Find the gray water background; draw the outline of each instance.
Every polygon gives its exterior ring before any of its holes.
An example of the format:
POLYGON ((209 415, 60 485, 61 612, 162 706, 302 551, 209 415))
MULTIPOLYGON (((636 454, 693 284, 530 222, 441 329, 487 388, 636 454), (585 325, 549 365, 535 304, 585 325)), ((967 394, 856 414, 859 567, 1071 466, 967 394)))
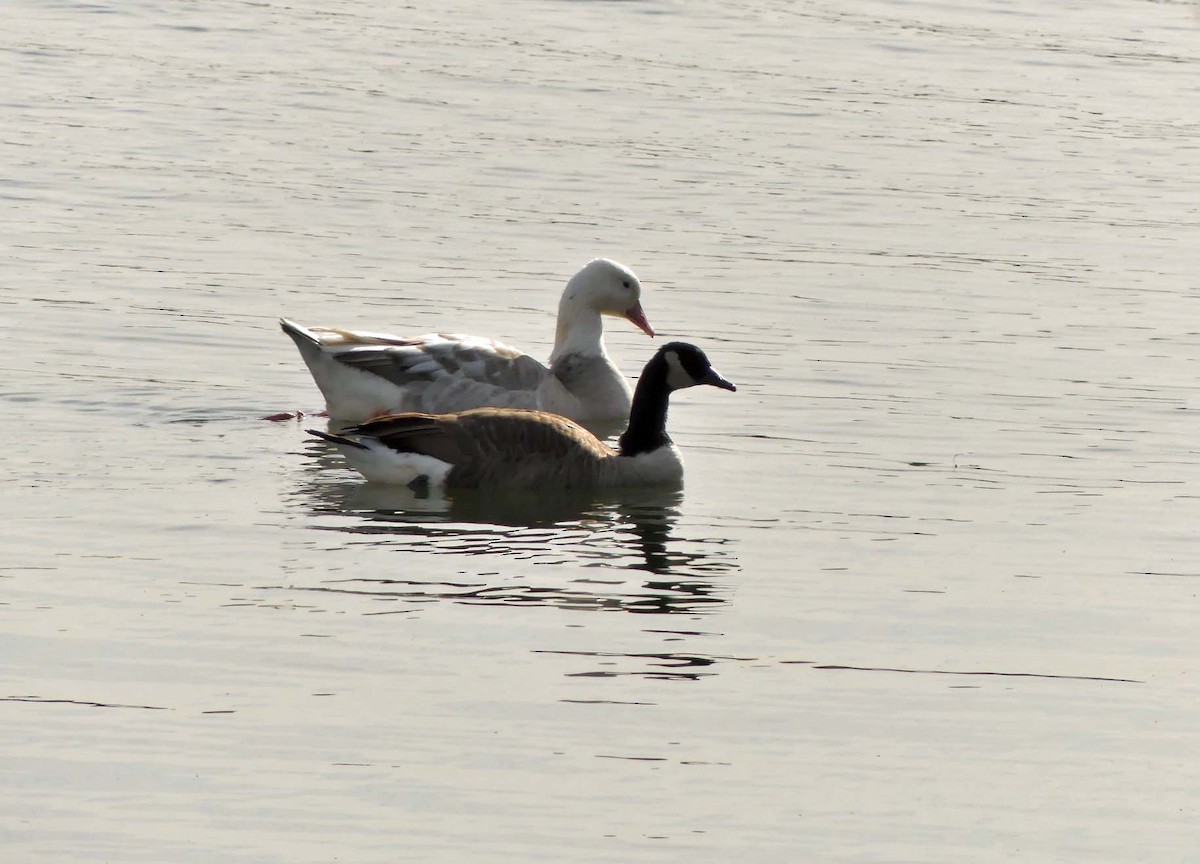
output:
MULTIPOLYGON (((5 860, 28 862, 760 861, 787 862, 1195 861, 1200 853, 1200 687, 1197 682, 1200 491, 1200 19, 1184 2, 525 2, 337 2, 321 3, 10 3, 0 55, 0 428, 5 444, 0 502, 0 840, 5 860), (522 504, 463 497, 449 510, 362 483, 297 423, 264 423, 263 414, 321 408, 320 397, 276 319, 407 333, 449 329, 500 337, 544 358, 563 281, 598 254, 637 270, 659 336, 699 343, 739 392, 687 391, 674 402, 670 428, 688 463, 685 492, 522 504)), ((632 377, 657 344, 616 321, 607 328, 610 352, 632 377)))

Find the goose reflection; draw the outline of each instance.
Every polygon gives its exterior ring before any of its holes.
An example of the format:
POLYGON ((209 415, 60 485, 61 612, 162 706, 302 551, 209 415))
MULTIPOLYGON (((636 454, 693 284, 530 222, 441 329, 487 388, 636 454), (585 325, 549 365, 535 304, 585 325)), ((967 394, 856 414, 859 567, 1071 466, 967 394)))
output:
POLYGON ((543 604, 571 608, 659 614, 713 611, 727 600, 724 579, 739 569, 728 538, 701 535, 695 525, 680 529, 682 493, 677 490, 644 489, 538 492, 457 491, 448 496, 377 484, 341 481, 345 467, 327 449, 316 444, 303 477, 289 497, 308 512, 311 529, 373 537, 375 544, 409 554, 466 556, 493 559, 480 575, 440 584, 407 575, 404 579, 361 577, 325 583, 312 589, 388 596, 413 601, 446 601, 495 605, 543 604))

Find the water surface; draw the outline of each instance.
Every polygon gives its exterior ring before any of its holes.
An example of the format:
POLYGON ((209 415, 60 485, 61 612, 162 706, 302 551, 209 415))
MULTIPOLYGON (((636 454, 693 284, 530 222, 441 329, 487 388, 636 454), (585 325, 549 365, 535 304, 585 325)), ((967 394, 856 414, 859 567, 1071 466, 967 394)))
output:
MULTIPOLYGON (((0 737, 6 756, 0 828, 8 858, 24 861, 722 861, 752 853, 756 861, 1188 861, 1200 844, 1196 651, 1200 447, 1197 433, 1200 27, 1189 2, 758 2, 327 3, 313 9, 265 4, 21 3, 3 50, 0 307, 3 316, 4 552, 0 567, 0 737), (562 283, 594 255, 615 257, 640 273, 647 312, 661 336, 699 343, 739 392, 685 392, 672 403, 671 430, 688 463, 685 491, 495 502, 478 495, 438 501, 366 486, 296 423, 261 422, 266 413, 320 410, 320 397, 276 319, 412 333, 445 328, 500 337, 544 358, 562 283)), ((657 344, 613 321, 607 343, 620 367, 634 376, 657 344)))

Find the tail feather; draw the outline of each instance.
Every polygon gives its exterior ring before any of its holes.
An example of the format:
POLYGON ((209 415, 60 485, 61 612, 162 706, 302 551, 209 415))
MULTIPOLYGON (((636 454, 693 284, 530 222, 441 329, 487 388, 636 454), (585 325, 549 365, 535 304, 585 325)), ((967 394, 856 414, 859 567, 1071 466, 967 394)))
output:
POLYGON ((344 445, 363 450, 370 450, 367 446, 359 442, 343 436, 324 432, 314 429, 307 429, 306 432, 311 435, 337 445, 344 445))
POLYGON ((375 438, 369 437, 359 441, 346 436, 308 429, 310 435, 334 444, 349 464, 369 481, 387 484, 406 485, 415 491, 428 490, 433 487, 443 488, 447 476, 453 465, 431 456, 413 452, 400 452, 375 438))
POLYGON ((279 318, 281 329, 300 345, 301 341, 319 346, 321 342, 309 330, 298 324, 285 318, 279 318))
POLYGON ((324 391, 320 369, 321 365, 325 362, 325 350, 320 339, 313 331, 285 318, 280 318, 281 329, 292 339, 319 387, 324 391))
POLYGON ((350 427, 347 431, 368 436, 382 438, 389 436, 403 436, 429 432, 438 432, 441 428, 438 415, 412 412, 382 414, 367 421, 350 427))

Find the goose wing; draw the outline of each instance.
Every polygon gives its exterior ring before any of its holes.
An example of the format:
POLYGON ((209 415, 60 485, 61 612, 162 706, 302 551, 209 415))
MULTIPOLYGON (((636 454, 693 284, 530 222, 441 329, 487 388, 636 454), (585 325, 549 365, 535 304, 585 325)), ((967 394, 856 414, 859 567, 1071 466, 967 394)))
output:
POLYGON ((577 423, 562 416, 546 412, 496 409, 481 409, 455 414, 455 437, 472 442, 481 458, 500 461, 533 458, 548 462, 563 459, 595 460, 615 455, 614 451, 577 423))
POLYGON ((535 390, 550 373, 546 366, 517 349, 496 340, 460 334, 428 334, 412 337, 397 337, 377 334, 314 328, 324 348, 340 362, 352 367, 375 374, 402 388, 418 382, 431 382, 447 376, 456 376, 501 390, 535 390))
POLYGON ((453 465, 454 485, 467 486, 490 485, 539 485, 559 476, 569 486, 595 472, 599 462, 616 455, 614 451, 576 423, 560 416, 543 412, 507 409, 485 408, 451 414, 437 415, 412 413, 385 416, 351 428, 352 433, 376 438, 394 451, 420 453, 453 465))

